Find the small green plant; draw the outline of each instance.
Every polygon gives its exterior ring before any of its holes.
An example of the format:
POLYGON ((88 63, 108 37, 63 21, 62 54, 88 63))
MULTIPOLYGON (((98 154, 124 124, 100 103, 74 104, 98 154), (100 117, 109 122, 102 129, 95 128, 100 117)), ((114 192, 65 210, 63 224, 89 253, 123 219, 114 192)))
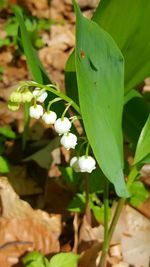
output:
POLYGON ((16 135, 14 131, 8 126, 1 126, 0 129, 0 173, 8 173, 10 171, 9 164, 5 155, 4 156, 5 152, 5 144, 6 140, 11 139, 15 139, 16 137, 16 135))
MULTIPOLYGON (((41 32, 44 30, 49 30, 50 28, 50 26, 53 22, 48 19, 38 19, 37 17, 29 16, 26 14, 24 14, 24 20, 25 24, 30 36, 33 46, 38 49, 43 47, 44 45, 43 41, 41 37, 41 32)), ((13 46, 17 48, 15 49, 19 49, 18 42, 18 27, 19 25, 17 20, 15 16, 13 15, 9 16, 6 23, 4 27, 4 29, 6 33, 6 37, 0 40, 0 47, 9 46, 13 46)), ((21 12, 23 12, 22 8, 20 7, 19 7, 21 12)), ((22 52, 21 50, 18 51, 22 52)))
POLYGON ((38 252, 32 252, 30 253, 24 257, 22 261, 25 267, 58 267, 56 266, 63 267, 77 267, 78 259, 79 261, 79 256, 75 254, 70 252, 71 253, 61 253, 54 256, 50 259, 50 262, 48 259, 38 252))
MULTIPOLYGON (((118 4, 118 0, 107 1, 103 0, 98 7, 92 21, 85 18, 82 14, 75 0, 73 2, 76 15, 76 41, 75 50, 68 60, 66 67, 66 90, 67 94, 62 93, 57 86, 52 83, 37 56, 27 32, 21 11, 18 7, 14 7, 14 11, 20 28, 22 44, 26 55, 28 66, 34 81, 27 81, 20 84, 16 91, 12 93, 10 97, 9 108, 17 111, 22 103, 25 108, 25 119, 23 139, 23 149, 25 149, 28 135, 29 117, 37 119, 42 118, 46 124, 54 124, 54 129, 60 136, 60 143, 67 149, 74 149, 74 155, 71 160, 69 169, 62 171, 67 171, 67 181, 77 184, 80 180, 84 181, 85 187, 77 193, 69 207, 70 210, 78 212, 87 211, 87 207, 92 210, 97 220, 104 224, 104 239, 101 257, 99 267, 106 267, 107 257, 110 242, 119 218, 123 206, 127 200, 135 206, 147 198, 147 192, 142 183, 138 181, 139 171, 145 162, 150 163, 150 117, 149 113, 150 109, 149 105, 142 96, 132 89, 142 82, 145 77, 150 71, 150 66, 147 60, 150 50, 149 46, 142 56, 138 58, 139 48, 135 49, 136 45, 130 48, 128 39, 132 37, 129 30, 120 33, 118 27, 112 26, 112 22, 117 18, 117 25, 120 25, 116 13, 117 5, 120 15, 122 10, 128 10, 127 5, 131 10, 134 6, 135 0, 131 8, 131 1, 128 0, 118 4), (110 216, 110 204, 109 193, 110 189, 115 193, 118 204, 109 227, 108 224, 110 216), (128 141, 128 146, 132 149, 133 163, 127 166, 124 163, 127 159, 123 152, 124 148, 123 143, 124 139, 128 141), (73 125, 75 120, 81 120, 83 128, 83 135, 79 135, 73 125), (140 113, 144 114, 141 120, 139 114, 138 106, 142 107, 140 113), (92 191, 91 178, 97 188, 92 191), (103 202, 98 197, 99 190, 103 196, 103 202), (131 127, 129 117, 134 122, 135 128, 131 127), (114 19, 108 20, 108 10, 114 19), (69 116, 70 108, 75 116, 69 116), (126 173, 128 179, 124 179, 126 173), (133 104, 136 111, 133 111, 133 104), (102 29, 102 25, 106 30, 102 29), (75 171, 76 175, 72 175, 75 171)), ((142 20, 141 31, 141 35, 137 37, 142 47, 144 33, 143 29, 144 21, 150 20, 149 13, 146 13, 147 20, 142 20)), ((126 26, 126 19, 129 15, 125 13, 124 20, 121 22, 123 30, 126 26)), ((137 18, 137 23, 131 25, 132 31, 137 29, 137 25, 141 23, 137 18)), ((49 266, 57 266, 57 262, 52 258, 49 266)), ((63 267, 76 266, 74 263, 64 263, 63 267)), ((38 264, 48 264, 47 261, 42 262, 44 259, 42 255, 38 264)), ((53 257, 65 257, 61 253, 53 257)), ((136 9, 141 13, 141 5, 136 9)), ((30 263, 32 264, 32 255, 30 263)))

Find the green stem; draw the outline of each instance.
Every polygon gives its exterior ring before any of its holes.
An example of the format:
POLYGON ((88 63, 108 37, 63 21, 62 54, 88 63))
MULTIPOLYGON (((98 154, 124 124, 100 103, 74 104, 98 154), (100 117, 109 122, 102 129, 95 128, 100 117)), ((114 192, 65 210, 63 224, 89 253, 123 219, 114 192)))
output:
POLYGON ((120 216, 121 212, 126 200, 125 198, 120 198, 122 199, 119 199, 115 212, 114 217, 113 215, 113 219, 110 226, 108 234, 108 245, 110 244, 114 231, 118 222, 118 220, 120 216))
POLYGON ((72 106, 80 115, 81 113, 79 106, 70 98, 66 95, 60 92, 56 86, 52 85, 43 85, 35 83, 30 82, 29 81, 28 86, 34 87, 38 87, 46 90, 49 91, 54 94, 61 98, 65 101, 69 103, 72 102, 72 106))
POLYGON ((89 143, 88 141, 85 153, 85 157, 88 158, 89 152, 89 143))
MULTIPOLYGON (((102 250, 101 258, 99 267, 105 267, 106 265, 107 255, 110 243, 114 232, 119 219, 121 213, 126 200, 125 198, 120 198, 117 205, 114 216, 113 217, 111 224, 109 228, 107 240, 106 244, 105 242, 105 238, 106 232, 105 234, 106 229, 104 229, 104 237, 105 249, 102 250)), ((136 166, 133 166, 129 174, 127 184, 128 189, 129 189, 136 177, 138 173, 136 166)), ((104 226, 105 228, 105 225, 104 226)))
POLYGON ((105 267, 106 265, 107 259, 107 255, 109 247, 108 232, 108 228, 109 214, 108 216, 109 208, 109 182, 106 178, 105 182, 104 195, 104 240, 102 249, 102 253, 100 261, 99 267, 105 267))
POLYGON ((72 101, 69 103, 68 104, 63 113, 61 117, 62 120, 64 120, 65 115, 71 105, 72 105, 73 101, 72 101))
POLYGON ((91 224, 91 215, 89 203, 90 202, 90 198, 89 195, 90 197, 89 193, 90 195, 89 186, 89 174, 87 173, 86 172, 84 177, 85 189, 85 196, 86 200, 85 207, 85 212, 86 218, 88 223, 91 224))
POLYGON ((58 97, 59 98, 54 98, 53 100, 49 101, 49 103, 47 107, 47 112, 51 111, 50 110, 50 108, 52 104, 62 100, 62 99, 58 97))
POLYGON ((30 119, 29 114, 29 105, 30 105, 29 103, 25 103, 24 106, 24 129, 22 137, 22 149, 25 150, 28 136, 29 128, 29 123, 30 119))

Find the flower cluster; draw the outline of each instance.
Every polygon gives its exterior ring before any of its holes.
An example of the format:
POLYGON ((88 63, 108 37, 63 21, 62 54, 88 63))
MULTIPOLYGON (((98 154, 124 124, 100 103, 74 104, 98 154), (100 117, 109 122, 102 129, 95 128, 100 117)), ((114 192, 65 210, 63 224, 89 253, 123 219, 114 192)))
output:
MULTIPOLYGON (((30 117, 37 119, 43 118, 42 119, 45 123, 49 125, 53 125, 55 130, 61 137, 60 142, 67 150, 76 148, 77 143, 77 136, 74 134, 70 132, 70 131, 72 124, 69 118, 64 116, 66 113, 69 107, 72 103, 73 102, 70 102, 60 118, 57 118, 57 114, 53 111, 50 108, 52 104, 53 103, 57 101, 62 100, 61 98, 55 98, 49 102, 46 112, 45 110, 43 105, 42 105, 46 99, 48 95, 47 91, 44 89, 38 88, 35 83, 34 86, 35 89, 31 92, 27 86, 21 87, 19 88, 11 94, 9 104, 8 102, 8 106, 11 110, 15 111, 18 110, 21 103, 30 102, 33 100, 33 104, 30 105, 29 111, 30 117)), ((74 169, 75 172, 86 172, 91 173, 95 168, 96 163, 94 159, 90 156, 84 155, 85 156, 77 157, 73 157, 70 162, 70 166, 74 169)))
POLYGON ((33 98, 33 94, 27 89, 29 88, 25 88, 21 93, 19 90, 19 89, 11 93, 10 97, 10 101, 8 103, 8 108, 13 111, 17 111, 19 108, 21 103, 30 102, 31 102, 32 98, 33 98))

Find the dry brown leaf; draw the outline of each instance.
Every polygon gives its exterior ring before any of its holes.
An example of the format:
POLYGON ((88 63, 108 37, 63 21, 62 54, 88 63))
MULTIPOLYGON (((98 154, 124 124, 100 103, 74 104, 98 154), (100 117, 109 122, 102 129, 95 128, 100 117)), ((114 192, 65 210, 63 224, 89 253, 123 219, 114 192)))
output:
POLYGON ((8 109, 7 103, 6 103, 2 101, 0 101, 0 123, 3 124, 9 124, 13 122, 15 120, 19 121, 18 122, 18 131, 21 132, 23 131, 23 113, 21 108, 20 110, 16 112, 12 112, 12 111, 8 109))
POLYGON ((148 218, 150 219, 150 197, 143 203, 141 203, 141 204, 138 208, 138 210, 148 218))
POLYGON ((150 247, 150 221, 144 216, 133 208, 127 205, 126 205, 123 210, 122 212, 114 234, 112 242, 120 242, 122 247, 123 260, 129 264, 131 264, 135 266, 136 267, 147 267, 149 266, 149 262, 150 254, 149 255, 150 247))
POLYGON ((3 265, 8 267, 11 266, 10 259, 15 258, 13 259, 17 261, 18 258, 28 250, 36 250, 40 251, 45 254, 59 251, 59 245, 58 238, 61 232, 61 225, 60 216, 54 216, 50 217, 46 212, 39 210, 33 210, 30 205, 26 202, 21 200, 18 196, 14 191, 11 186, 8 182, 7 178, 1 176, 0 181, 0 189, 1 205, 0 230, 0 245, 1 243, 0 252, 0 262, 7 262, 7 265, 3 265))
POLYGON ((80 228, 80 232, 79 239, 80 243, 82 241, 87 242, 96 241, 94 240, 101 242, 103 241, 103 227, 104 226, 100 225, 96 227, 91 227, 91 225, 89 225, 87 221, 86 216, 84 216, 81 227, 80 228))
POLYGON ((39 0, 41 1, 33 0, 17 0, 18 3, 29 9, 33 16, 35 16, 41 18, 49 18, 49 13, 50 15, 49 10, 48 1, 46 0, 39 0))
POLYGON ((11 51, 4 51, 0 53, 0 58, 1 66, 5 66, 12 61, 13 57, 13 56, 11 51))
POLYGON ((60 178, 49 178, 47 181, 45 196, 45 199, 47 204, 47 208, 50 213, 68 214, 67 208, 69 204, 73 197, 73 194, 69 191, 66 190, 61 183, 61 182, 60 178))
MULTIPOLYGON (((78 0, 78 4, 79 4, 81 8, 84 8, 88 6, 90 8, 95 8, 98 4, 100 0, 78 0)), ((70 0, 65 0, 63 1, 67 4, 71 4, 73 2, 70 0)))
POLYGON ((28 176, 27 169, 25 165, 18 165, 14 166, 11 166, 11 171, 8 175, 9 181, 13 187, 15 191, 18 195, 23 196, 42 194, 43 192, 42 188, 39 186, 38 185, 33 179, 28 176))
POLYGON ((24 67, 20 68, 13 67, 7 66, 6 68, 5 66, 3 77, 3 83, 8 86, 16 84, 17 82, 23 80, 27 79, 27 72, 25 68, 24 67))
POLYGON ((97 265, 97 261, 99 261, 100 252, 101 248, 102 245, 99 242, 95 241, 94 241, 92 245, 85 251, 81 257, 79 264, 79 267, 96 267, 97 265))

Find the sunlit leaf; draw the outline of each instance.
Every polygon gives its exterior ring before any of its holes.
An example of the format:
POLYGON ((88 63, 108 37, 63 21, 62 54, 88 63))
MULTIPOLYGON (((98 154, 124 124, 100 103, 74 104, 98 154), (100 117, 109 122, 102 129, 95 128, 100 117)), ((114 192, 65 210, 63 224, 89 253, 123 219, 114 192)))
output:
POLYGON ((130 202, 134 207, 137 207, 148 198, 149 195, 148 192, 145 187, 141 181, 134 181, 132 185, 130 187, 130 191, 131 195, 130 202))
POLYGON ((125 62, 125 89, 126 91, 130 90, 138 85, 143 82, 144 78, 149 76, 150 72, 150 63, 149 59, 150 51, 150 40, 148 32, 149 32, 150 18, 150 0, 127 0, 123 1, 117 0, 101 0, 99 5, 96 10, 93 20, 95 21, 108 32, 109 32, 116 42, 121 50, 124 56, 125 62))
POLYGON ((146 157, 149 153, 150 155, 150 114, 143 128, 138 141, 136 150, 134 160, 134 164, 136 164, 146 157))
POLYGON ((77 23, 76 34, 76 45, 75 52, 76 67, 78 87, 80 107, 87 136, 96 158, 102 170, 108 179, 114 184, 116 191, 119 196, 127 197, 128 193, 126 187, 122 170, 123 166, 123 153, 122 130, 121 124, 123 105, 124 83, 124 64, 122 55, 115 43, 109 34, 108 34, 95 23, 84 18, 79 9, 75 1, 74 2, 77 23))
POLYGON ((15 132, 11 129, 11 127, 7 125, 8 126, 1 126, 0 129, 0 134, 8 138, 12 138, 12 139, 16 138, 16 136, 15 132))
POLYGON ((78 265, 79 256, 71 252, 67 253, 60 253, 52 257, 50 261, 49 267, 57 267, 55 266, 60 267, 77 267, 78 265))
POLYGON ((0 156, 0 173, 8 173, 10 171, 9 166, 7 161, 4 157, 0 156))

